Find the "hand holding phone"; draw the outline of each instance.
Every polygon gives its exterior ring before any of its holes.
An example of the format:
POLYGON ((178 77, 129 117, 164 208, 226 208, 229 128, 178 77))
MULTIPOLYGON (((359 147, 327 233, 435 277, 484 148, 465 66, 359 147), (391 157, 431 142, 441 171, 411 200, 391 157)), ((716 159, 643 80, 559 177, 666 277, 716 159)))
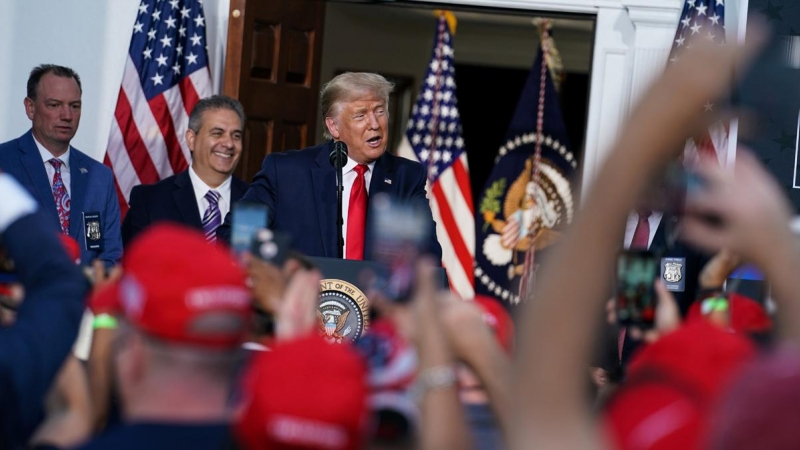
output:
POLYGON ((636 326, 642 328, 651 328, 655 322, 656 298, 654 285, 659 269, 659 262, 655 255, 648 251, 625 251, 620 254, 617 264, 616 315, 620 326, 636 326))
POLYGON ((379 194, 374 197, 370 209, 369 225, 373 241, 371 258, 382 266, 381 273, 377 274, 376 281, 381 291, 391 300, 401 302, 408 301, 414 285, 416 261, 423 252, 426 244, 429 240, 429 228, 424 211, 414 204, 397 201, 384 194, 379 194))
POLYGON ((231 248, 234 253, 239 255, 246 251, 252 251, 254 247, 255 237, 258 230, 266 228, 268 217, 268 208, 265 204, 255 203, 239 202, 233 205, 232 214, 231 248))

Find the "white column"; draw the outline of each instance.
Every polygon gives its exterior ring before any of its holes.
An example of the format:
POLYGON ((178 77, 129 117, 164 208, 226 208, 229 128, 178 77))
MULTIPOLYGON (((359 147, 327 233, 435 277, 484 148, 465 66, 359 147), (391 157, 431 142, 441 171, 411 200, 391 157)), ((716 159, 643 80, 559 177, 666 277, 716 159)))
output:
POLYGON ((601 8, 597 14, 595 47, 592 71, 589 119, 584 157, 583 178, 583 192, 587 192, 630 112, 655 79, 662 73, 666 64, 683 2, 679 0, 621 0, 619 9, 601 8))

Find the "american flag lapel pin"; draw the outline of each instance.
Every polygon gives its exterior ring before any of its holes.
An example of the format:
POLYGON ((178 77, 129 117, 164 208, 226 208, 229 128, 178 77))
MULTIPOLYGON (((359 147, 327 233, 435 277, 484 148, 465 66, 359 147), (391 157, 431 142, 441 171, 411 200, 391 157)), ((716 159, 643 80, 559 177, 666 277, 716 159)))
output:
POLYGON ((389 178, 385 178, 384 180, 385 184, 390 185, 392 184, 392 180, 389 178))
POLYGON ((79 169, 81 174, 85 174, 89 172, 88 171, 86 168, 82 167, 79 169))

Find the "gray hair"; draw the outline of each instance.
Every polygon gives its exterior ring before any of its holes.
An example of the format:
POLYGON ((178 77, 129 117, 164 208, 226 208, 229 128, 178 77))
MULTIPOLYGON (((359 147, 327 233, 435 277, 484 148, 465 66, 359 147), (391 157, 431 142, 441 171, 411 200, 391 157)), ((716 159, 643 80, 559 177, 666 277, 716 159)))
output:
MULTIPOLYGON (((320 110, 322 114, 323 124, 326 118, 331 117, 338 114, 341 103, 355 101, 364 96, 371 94, 384 99, 388 111, 389 97, 395 86, 380 74, 364 72, 345 72, 335 77, 323 86, 320 96, 320 110)), ((333 138, 325 124, 323 136, 328 139, 333 138)))
POLYGON ((190 114, 188 128, 197 134, 202 126, 203 113, 208 110, 213 110, 226 109, 234 112, 240 117, 243 128, 246 120, 244 109, 241 103, 237 100, 224 95, 216 95, 199 100, 190 114))

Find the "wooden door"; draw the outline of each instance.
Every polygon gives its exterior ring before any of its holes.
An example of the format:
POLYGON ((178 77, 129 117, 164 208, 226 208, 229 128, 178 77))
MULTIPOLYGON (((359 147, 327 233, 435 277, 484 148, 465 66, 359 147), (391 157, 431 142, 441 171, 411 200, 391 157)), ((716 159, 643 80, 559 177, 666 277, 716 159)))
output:
POLYGON ((249 182, 258 170, 265 155, 274 152, 303 148, 315 142, 319 80, 325 5, 325 0, 231 0, 224 86, 223 93, 241 101, 247 115, 243 154, 236 172, 237 176, 249 182))

